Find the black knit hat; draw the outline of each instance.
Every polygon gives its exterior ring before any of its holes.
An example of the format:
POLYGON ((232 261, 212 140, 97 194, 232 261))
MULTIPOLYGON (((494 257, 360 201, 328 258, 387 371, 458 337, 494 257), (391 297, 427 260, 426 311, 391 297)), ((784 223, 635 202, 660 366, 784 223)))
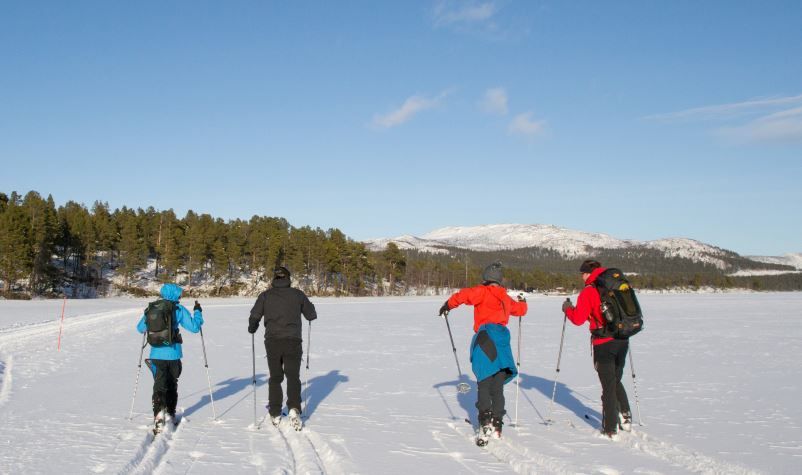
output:
POLYGON ((579 271, 582 273, 591 273, 595 269, 601 267, 601 264, 597 261, 590 259, 583 261, 580 267, 579 271))
POLYGON ((484 282, 490 282, 501 283, 503 279, 502 266, 501 262, 495 262, 485 268, 482 274, 482 278, 484 282))
POLYGON ((289 270, 286 267, 280 266, 276 268, 275 268, 273 272, 274 274, 274 278, 278 279, 285 278, 289 278, 291 274, 289 270))

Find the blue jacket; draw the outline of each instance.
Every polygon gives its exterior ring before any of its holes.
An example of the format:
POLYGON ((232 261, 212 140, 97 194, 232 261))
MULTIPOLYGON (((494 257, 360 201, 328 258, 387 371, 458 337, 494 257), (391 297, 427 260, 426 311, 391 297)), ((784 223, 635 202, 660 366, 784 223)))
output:
MULTIPOLYGON (((175 330, 180 326, 193 333, 198 333, 204 322, 201 311, 196 310, 192 316, 187 308, 179 304, 176 307, 176 314, 173 323, 175 330)), ((173 343, 173 345, 161 347, 151 347, 150 355, 150 359, 167 360, 177 360, 183 358, 182 347, 180 343, 173 343)), ((161 287, 160 294, 162 298, 178 303, 182 293, 182 288, 175 284, 169 283, 161 287)), ((138 333, 145 333, 147 329, 144 313, 136 327, 138 333)))
POLYGON ((507 371, 508 375, 505 384, 513 380, 518 371, 512 353, 510 342, 510 332, 504 325, 489 323, 480 326, 471 343, 471 357, 472 369, 479 382, 503 370, 507 371))

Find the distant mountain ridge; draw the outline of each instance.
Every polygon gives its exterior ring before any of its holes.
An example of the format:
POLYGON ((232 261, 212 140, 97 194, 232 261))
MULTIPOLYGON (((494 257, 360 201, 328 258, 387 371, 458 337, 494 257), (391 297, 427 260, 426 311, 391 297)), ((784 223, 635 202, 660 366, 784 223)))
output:
POLYGON ((593 250, 628 250, 649 249, 659 251, 666 258, 681 258, 714 266, 723 271, 737 267, 733 262, 751 261, 755 264, 760 263, 791 266, 802 270, 802 254, 790 254, 780 257, 745 257, 721 248, 692 239, 676 237, 647 241, 616 238, 607 234, 573 230, 552 225, 536 224, 497 224, 473 226, 453 226, 436 229, 420 237, 406 235, 393 238, 384 238, 365 241, 367 248, 376 251, 384 250, 388 242, 394 242, 400 249, 441 254, 451 253, 452 248, 483 252, 536 248, 550 249, 570 260, 594 254, 593 250))

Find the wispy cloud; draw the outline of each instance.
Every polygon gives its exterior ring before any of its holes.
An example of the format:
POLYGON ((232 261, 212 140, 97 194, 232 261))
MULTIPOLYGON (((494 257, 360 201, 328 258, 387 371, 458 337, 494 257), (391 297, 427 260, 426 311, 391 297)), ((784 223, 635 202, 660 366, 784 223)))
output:
POLYGON ((737 142, 791 143, 802 143, 802 107, 797 107, 764 116, 751 121, 743 125, 722 127, 715 130, 716 134, 729 140, 737 142))
POLYGON ((498 9, 496 3, 491 1, 481 2, 470 0, 440 0, 435 5, 433 12, 433 19, 435 26, 463 25, 480 23, 488 21, 497 13, 498 9))
POLYGON ((508 97, 505 88, 492 88, 487 90, 484 95, 479 104, 481 109, 487 113, 505 116, 508 112, 508 97))
POLYGON ((533 119, 533 112, 526 112, 517 115, 513 118, 508 127, 508 133, 515 135, 521 135, 529 137, 533 137, 537 135, 542 134, 545 130, 546 121, 533 119))
POLYGON ((724 119, 751 114, 761 113, 775 108, 798 104, 802 104, 802 95, 794 96, 766 98, 755 99, 741 102, 693 108, 669 113, 657 114, 644 117, 644 119, 651 120, 667 121, 686 120, 707 120, 724 119))
POLYGON ((390 128, 398 126, 410 120, 416 115, 424 110, 431 109, 440 105, 445 97, 449 95, 451 91, 447 90, 434 97, 427 97, 420 95, 414 95, 406 99, 401 106, 385 114, 376 115, 371 122, 372 126, 380 128, 390 128))
POLYGON ((643 119, 665 122, 682 122, 705 121, 730 122, 729 124, 712 129, 714 135, 736 142, 765 142, 770 143, 793 142, 802 142, 802 95, 793 96, 761 98, 746 101, 693 108, 674 112, 647 116, 643 119))

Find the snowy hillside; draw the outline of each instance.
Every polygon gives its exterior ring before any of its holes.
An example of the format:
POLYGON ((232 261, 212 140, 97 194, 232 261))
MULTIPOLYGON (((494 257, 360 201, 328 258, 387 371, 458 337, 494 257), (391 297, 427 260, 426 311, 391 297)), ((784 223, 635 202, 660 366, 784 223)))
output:
MULTIPOLYGON (((312 326, 308 389, 304 391, 306 426, 301 433, 267 424, 255 431, 251 341, 246 321, 253 299, 202 299, 205 319, 204 333, 214 405, 210 399, 200 335, 186 333, 179 397, 183 420, 176 430, 151 443, 148 433, 151 377, 143 364, 131 422, 127 419, 136 377, 141 338, 134 330, 146 300, 120 299, 68 300, 60 352, 56 350, 62 301, 0 301, 0 473, 74 474, 93 473, 421 474, 552 473, 563 474, 798 473, 802 444, 802 407, 799 402, 802 361, 797 357, 802 328, 793 317, 802 314, 802 293, 701 295, 642 295, 641 302, 647 314, 646 330, 631 340, 638 384, 633 386, 628 363, 625 381, 639 424, 615 442, 597 437, 600 387, 588 352, 588 329, 567 325, 554 406, 551 401, 562 324, 561 297, 530 298, 530 311, 520 327, 514 318, 510 326, 513 342, 522 337, 520 393, 513 382, 505 387, 508 413, 503 437, 481 450, 472 441, 472 428, 464 419, 476 420, 476 385, 469 373, 468 344, 472 333, 470 308, 456 308, 449 317, 464 378, 459 378, 443 318, 434 316, 444 297, 408 298, 314 299, 320 317, 312 326), (456 393, 455 384, 467 380, 473 389, 466 396, 456 393), (544 424, 551 415, 556 424, 544 424)), ((267 395, 265 354, 260 333, 256 340, 256 417, 262 419, 267 395)))
POLYGON ((792 266, 799 270, 802 270, 802 253, 790 253, 780 256, 747 256, 751 259, 760 262, 775 264, 787 265, 792 266))
POLYGON ((591 248, 602 249, 621 249, 644 247, 662 251, 666 257, 679 257, 712 264, 723 269, 727 265, 721 258, 728 253, 717 247, 687 238, 669 238, 650 241, 642 241, 619 239, 606 234, 572 230, 551 225, 533 224, 499 224, 464 227, 444 227, 426 234, 421 238, 407 235, 397 238, 385 238, 365 241, 371 250, 382 250, 389 241, 395 242, 403 249, 416 249, 424 251, 440 247, 451 247, 481 251, 491 251, 539 247, 551 249, 569 258, 585 256, 591 248))

